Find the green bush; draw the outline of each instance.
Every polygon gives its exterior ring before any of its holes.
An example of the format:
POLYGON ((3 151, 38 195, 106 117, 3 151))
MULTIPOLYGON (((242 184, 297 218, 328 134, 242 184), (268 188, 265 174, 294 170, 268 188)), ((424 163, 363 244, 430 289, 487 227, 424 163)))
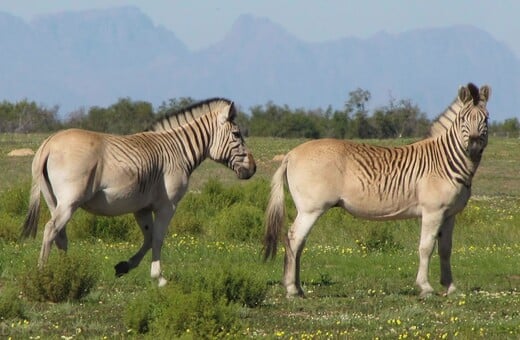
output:
POLYGON ((7 287, 0 290, 0 320, 5 320, 13 318, 19 318, 21 319, 26 318, 25 314, 24 305, 18 295, 17 290, 12 287, 7 287))
POLYGON ((239 184, 231 186, 225 186, 216 179, 210 179, 204 186, 200 193, 190 192, 182 199, 172 221, 172 230, 177 233, 186 233, 194 235, 212 234, 220 240, 225 239, 243 241, 260 240, 263 232, 263 218, 269 192, 269 183, 264 180, 251 181, 246 184, 239 184))
POLYGON ((137 298, 127 305, 123 316, 124 322, 127 327, 141 334, 148 333, 150 330, 150 325, 155 317, 155 313, 160 309, 160 305, 163 300, 158 292, 154 290, 153 292, 142 292, 137 297, 137 298))
POLYGON ((21 231, 20 227, 22 222, 20 218, 14 217, 4 213, 3 211, 0 211, 0 244, 4 242, 14 242, 18 240, 21 231))
POLYGON ((403 249, 402 245, 395 241, 392 233, 389 227, 383 226, 376 226, 371 228, 368 236, 365 241, 357 241, 359 247, 365 252, 381 252, 385 253, 394 252, 403 249))
POLYGON ((241 187, 237 185, 226 187, 219 181, 216 179, 209 179, 203 187, 202 194, 207 197, 207 200, 209 204, 209 207, 213 207, 217 210, 230 206, 238 202, 242 199, 243 195, 243 191, 241 187))
POLYGON ((256 307, 265 299, 268 290, 267 283, 245 269, 241 268, 219 268, 212 270, 206 269, 201 273, 200 269, 189 270, 177 275, 173 281, 163 288, 153 288, 145 292, 128 305, 125 310, 124 317, 125 324, 130 328, 140 333, 148 333, 158 337, 190 335, 197 338, 204 337, 212 337, 237 333, 243 326, 239 315, 243 306, 256 307))
POLYGON ((176 233, 184 233, 194 235, 199 235, 204 233, 204 224, 208 219, 209 209, 206 209, 209 203, 204 202, 204 196, 199 193, 190 192, 182 199, 174 216, 171 223, 171 230, 176 233))
POLYGON ((254 307, 260 304, 266 297, 268 287, 266 282, 262 280, 245 268, 235 267, 231 268, 231 265, 224 265, 213 270, 206 270, 202 275, 199 270, 187 271, 178 275, 175 280, 182 287, 184 291, 189 292, 193 290, 197 290, 208 291, 217 301, 223 296, 228 303, 236 303, 250 307, 254 307))
POLYGON ((60 302, 68 300, 78 300, 88 295, 97 282, 98 278, 98 272, 96 264, 89 257, 83 258, 73 254, 68 254, 61 251, 56 251, 51 254, 48 262, 42 269, 36 270, 35 268, 29 267, 24 275, 23 281, 23 292, 29 299, 39 301, 45 301, 60 302))
POLYGON ((215 280, 212 284, 212 289, 214 297, 224 296, 227 301, 241 304, 250 307, 255 307, 261 304, 266 296, 268 288, 266 282, 257 278, 254 274, 244 269, 232 269, 228 268, 216 273, 217 278, 215 280))
POLYGON ((1 193, 0 194, 0 240, 7 242, 15 241, 19 238, 21 230, 20 228, 26 213, 27 213, 29 196, 28 186, 23 185, 9 189, 1 193))
POLYGON ((132 214, 130 214, 114 217, 97 216, 81 210, 78 210, 73 216, 71 220, 67 225, 67 231, 72 238, 83 239, 101 239, 105 241, 113 241, 117 242, 134 240, 137 238, 142 237, 139 227, 132 214))
POLYGON ((243 202, 239 202, 223 210, 216 216, 214 224, 215 233, 219 239, 223 239, 243 242, 246 241, 260 241, 264 232, 263 227, 264 211, 256 207, 243 202))
POLYGON ((216 299, 208 292, 197 290, 190 293, 172 292, 167 296, 165 306, 158 315, 151 323, 151 334, 155 337, 162 338, 179 337, 184 335, 188 335, 198 338, 212 338, 236 332, 240 327, 240 322, 237 305, 227 304, 224 298, 216 299))
POLYGON ((12 216, 25 216, 28 210, 29 194, 30 184, 24 184, 7 190, 1 193, 0 194, 0 211, 1 211, 12 216))
POLYGON ((163 338, 180 337, 184 335, 199 338, 214 337, 235 332, 240 328, 240 320, 238 316, 239 309, 238 305, 230 304, 223 298, 217 299, 209 292, 195 289, 187 292, 175 284, 171 284, 162 288, 153 288, 137 298, 127 306, 124 315, 125 324, 131 329, 140 333, 148 333, 154 337, 163 338))

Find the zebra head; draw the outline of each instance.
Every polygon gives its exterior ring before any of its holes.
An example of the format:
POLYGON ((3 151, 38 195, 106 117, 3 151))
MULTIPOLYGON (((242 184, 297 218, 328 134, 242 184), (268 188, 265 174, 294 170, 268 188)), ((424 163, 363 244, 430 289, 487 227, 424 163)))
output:
POLYGON ((470 83, 466 86, 459 87, 458 98, 463 106, 458 117, 461 135, 461 139, 462 145, 467 154, 473 162, 478 163, 487 144, 488 140, 488 120, 489 114, 486 107, 488 101, 491 93, 490 87, 486 85, 482 86, 479 90, 474 84, 470 83))
POLYGON ((226 165, 235 172, 238 178, 243 179, 248 179, 254 175, 256 171, 256 164, 252 155, 246 146, 239 127, 235 121, 237 115, 234 103, 231 102, 228 110, 224 110, 218 113, 216 132, 209 150, 209 157, 213 160, 226 165))

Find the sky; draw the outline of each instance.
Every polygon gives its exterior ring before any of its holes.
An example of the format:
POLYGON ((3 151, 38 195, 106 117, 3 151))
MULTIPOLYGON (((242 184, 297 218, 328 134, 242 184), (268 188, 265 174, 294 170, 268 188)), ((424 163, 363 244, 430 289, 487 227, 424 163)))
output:
POLYGON ((285 28, 289 32, 303 41, 312 42, 328 41, 348 37, 367 38, 381 31, 393 34, 420 28, 443 27, 458 24, 468 24, 481 28, 489 33, 496 39, 506 44, 520 57, 520 1, 514 0, 442 0, 430 1, 408 0, 323 0, 319 1, 305 0, 220 0, 216 1, 186 0, 143 0, 139 1, 125 0, 0 0, 0 10, 22 18, 28 22, 36 16, 59 12, 107 8, 123 6, 135 6, 150 17, 155 24, 164 26, 175 33, 177 37, 193 50, 201 49, 221 40, 230 29, 234 21, 242 14, 250 14, 260 17, 266 17, 285 28))

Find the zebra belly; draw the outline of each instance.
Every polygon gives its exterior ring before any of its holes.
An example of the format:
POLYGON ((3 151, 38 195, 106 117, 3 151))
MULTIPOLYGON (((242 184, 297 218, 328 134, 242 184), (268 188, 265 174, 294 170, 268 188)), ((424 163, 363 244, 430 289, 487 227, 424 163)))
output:
POLYGON ((81 207, 87 211, 97 215, 116 216, 135 212, 146 208, 150 208, 152 204, 152 198, 154 196, 150 193, 142 193, 130 195, 115 195, 108 193, 105 191, 100 191, 93 196, 90 200, 84 203, 81 207))
POLYGON ((399 202, 370 202, 366 201, 354 202, 347 200, 342 200, 339 205, 349 212, 351 214, 356 217, 373 220, 380 220, 401 219, 421 217, 421 209, 417 203, 406 203, 396 204, 399 202))

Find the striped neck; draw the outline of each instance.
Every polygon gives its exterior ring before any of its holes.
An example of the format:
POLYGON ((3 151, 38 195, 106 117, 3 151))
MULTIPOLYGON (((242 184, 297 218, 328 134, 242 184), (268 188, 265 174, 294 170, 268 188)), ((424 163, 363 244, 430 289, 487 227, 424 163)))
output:
POLYGON ((470 189, 472 180, 479 164, 472 161, 462 141, 463 136, 462 136, 458 121, 456 119, 450 128, 443 134, 438 137, 438 142, 442 147, 441 151, 446 159, 446 169, 449 177, 456 182, 470 189))
POLYGON ((168 134, 174 142, 175 140, 175 145, 181 157, 175 161, 179 162, 184 170, 189 174, 190 174, 208 157, 214 128, 213 124, 202 126, 202 122, 194 122, 178 127, 172 131, 164 132, 168 134))

